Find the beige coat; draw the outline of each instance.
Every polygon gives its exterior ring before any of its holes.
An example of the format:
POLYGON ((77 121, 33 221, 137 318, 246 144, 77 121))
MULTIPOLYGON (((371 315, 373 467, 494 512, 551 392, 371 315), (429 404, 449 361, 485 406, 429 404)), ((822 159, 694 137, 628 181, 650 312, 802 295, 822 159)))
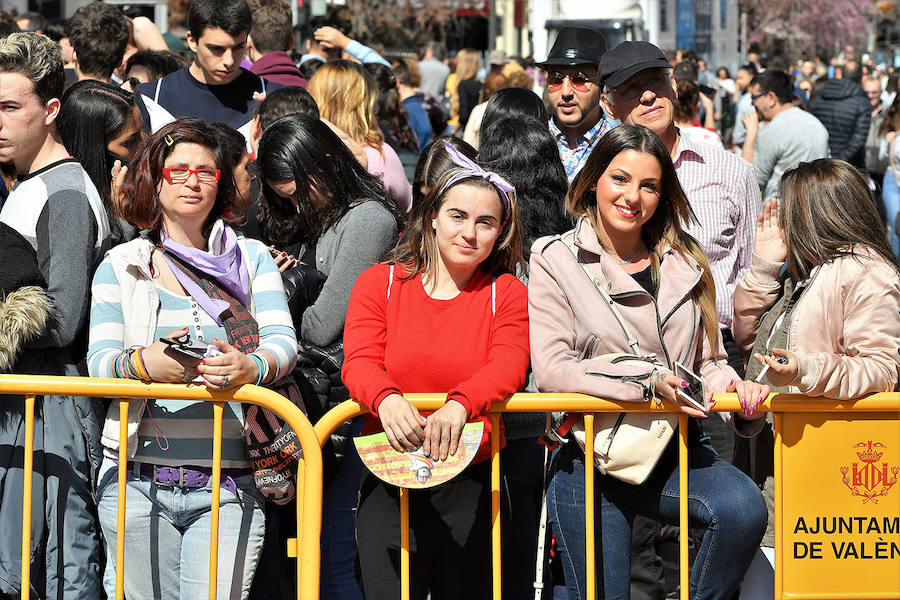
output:
MULTIPOLYGON (((893 266, 863 248, 860 256, 844 256, 814 269, 808 285, 797 302, 788 334, 788 349, 798 355, 799 373, 791 387, 793 392, 839 399, 851 398, 873 392, 897 390, 900 371, 900 275, 893 266)), ((747 353, 753 346, 760 321, 766 310, 775 303, 780 293, 782 263, 774 263, 754 255, 750 269, 738 286, 734 296, 735 312, 733 332, 737 344, 747 353)))
POLYGON ((528 292, 532 367, 538 389, 544 392, 577 392, 619 401, 642 401, 648 397, 647 386, 652 367, 639 368, 592 359, 582 359, 589 344, 594 345, 593 355, 631 351, 617 320, 579 264, 584 262, 593 276, 604 286, 636 337, 644 354, 656 353, 661 363, 670 367, 677 360, 701 376, 709 392, 724 392, 729 382, 738 377, 725 361, 725 353, 720 339, 711 360, 707 336, 700 324, 700 311, 690 294, 700 280, 701 268, 695 261, 670 249, 663 254, 658 297, 655 301, 634 279, 605 254, 589 221, 581 217, 575 229, 563 235, 539 238, 532 247, 528 292), (577 262, 565 241, 573 237, 579 254, 577 262))

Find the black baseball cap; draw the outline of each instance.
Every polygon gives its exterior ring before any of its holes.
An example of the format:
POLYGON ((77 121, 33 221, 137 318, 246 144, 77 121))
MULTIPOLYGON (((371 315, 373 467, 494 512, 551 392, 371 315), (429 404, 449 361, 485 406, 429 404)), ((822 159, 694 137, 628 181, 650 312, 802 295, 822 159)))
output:
POLYGON ((605 37, 600 31, 583 27, 562 27, 559 32, 546 60, 536 65, 545 68, 551 66, 569 66, 581 64, 598 64, 602 55, 607 51, 608 45, 605 37))
POLYGON ((655 68, 673 68, 659 48, 649 42, 641 41, 625 41, 603 54, 599 62, 599 84, 611 87, 617 87, 639 72, 645 70, 655 68))

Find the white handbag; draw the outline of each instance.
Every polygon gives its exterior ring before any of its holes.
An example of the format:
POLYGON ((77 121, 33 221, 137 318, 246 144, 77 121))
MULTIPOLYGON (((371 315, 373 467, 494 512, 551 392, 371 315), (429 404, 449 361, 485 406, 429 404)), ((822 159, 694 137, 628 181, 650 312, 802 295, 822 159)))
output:
MULTIPOLYGON (((615 413, 596 413, 594 421, 593 462, 598 471, 634 485, 641 485, 653 470, 672 437, 678 421, 677 415, 629 412, 615 413)), ((584 358, 639 367, 639 373, 645 373, 648 362, 658 368, 667 369, 656 360, 656 355, 645 355, 641 352, 637 339, 631 332, 612 299, 603 287, 599 279, 593 277, 584 264, 579 262, 583 270, 602 297, 622 329, 632 353, 611 353, 594 356, 585 355, 584 358)), ((569 417, 556 433, 561 436, 570 431, 581 449, 585 451, 586 445, 583 416, 576 414, 569 417)), ((569 247, 577 261, 577 252, 570 243, 569 247)), ((589 347, 587 353, 594 349, 589 347)))

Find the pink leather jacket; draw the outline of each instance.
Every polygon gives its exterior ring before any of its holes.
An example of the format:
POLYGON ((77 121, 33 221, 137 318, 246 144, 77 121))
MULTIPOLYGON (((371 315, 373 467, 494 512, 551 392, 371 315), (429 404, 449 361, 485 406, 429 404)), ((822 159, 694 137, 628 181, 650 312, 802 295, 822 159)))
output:
MULTIPOLYGON (((791 387, 793 392, 839 399, 851 398, 873 392, 897 390, 900 371, 900 275, 894 267, 863 247, 857 247, 858 256, 844 256, 814 269, 809 282, 795 306, 788 336, 788 349, 798 355, 799 372, 791 387)), ((737 344, 747 353, 753 347, 760 320, 780 294, 782 263, 774 263, 753 255, 751 267, 738 286, 734 295, 735 313, 733 332, 737 344)))
POLYGON ((725 353, 720 339, 711 358, 707 336, 701 327, 699 307, 692 301, 691 292, 700 280, 701 268, 695 261, 670 249, 664 252, 660 269, 658 298, 654 300, 637 282, 605 254, 589 221, 582 216, 574 230, 562 235, 539 238, 532 247, 528 291, 532 367, 539 391, 583 393, 613 400, 642 401, 649 397, 647 386, 652 367, 642 368, 583 358, 589 345, 596 345, 594 355, 617 352, 631 352, 619 323, 579 263, 586 264, 591 274, 604 286, 636 337, 643 354, 656 354, 662 364, 671 366, 677 360, 701 376, 709 392, 724 392, 729 382, 738 377, 725 361, 725 353), (579 252, 577 261, 565 240, 573 240, 579 252))

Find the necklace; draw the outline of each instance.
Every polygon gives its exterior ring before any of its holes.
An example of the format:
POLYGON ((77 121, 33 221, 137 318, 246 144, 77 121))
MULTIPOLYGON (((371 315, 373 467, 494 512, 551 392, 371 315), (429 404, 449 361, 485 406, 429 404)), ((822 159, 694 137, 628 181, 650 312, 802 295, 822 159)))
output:
POLYGON ((633 254, 630 258, 624 259, 617 256, 609 252, 609 256, 615 261, 617 265, 623 265, 630 264, 634 263, 638 256, 642 252, 639 250, 633 254))

